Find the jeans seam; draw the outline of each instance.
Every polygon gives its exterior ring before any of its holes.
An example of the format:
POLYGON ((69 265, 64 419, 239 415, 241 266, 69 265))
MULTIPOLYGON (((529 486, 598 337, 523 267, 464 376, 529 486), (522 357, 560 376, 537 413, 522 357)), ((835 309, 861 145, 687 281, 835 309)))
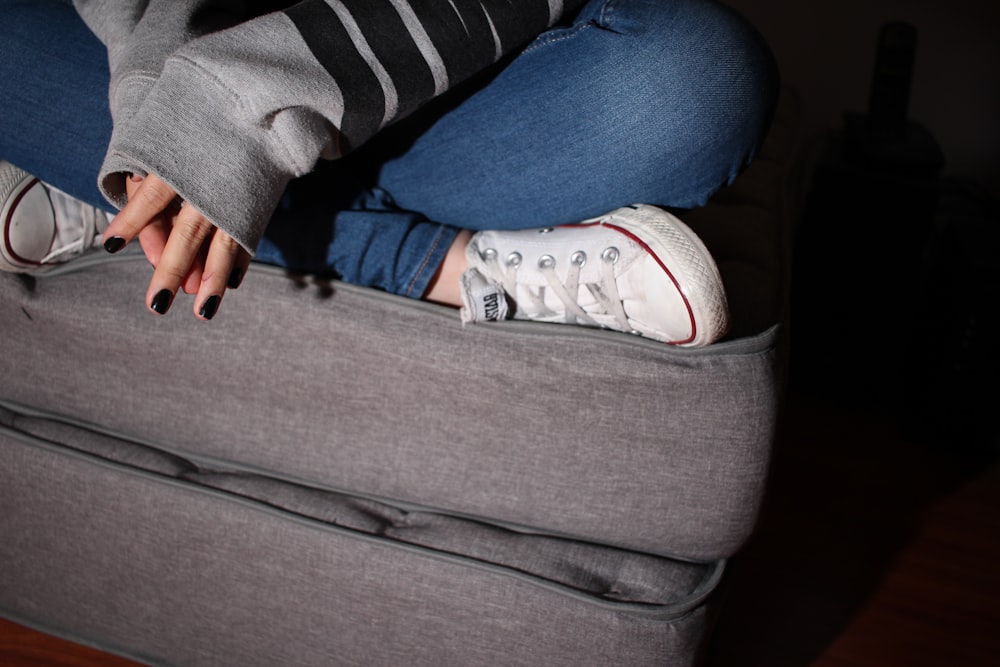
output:
POLYGON ((405 296, 413 298, 413 292, 430 261, 431 257, 434 256, 444 234, 445 228, 440 226, 431 245, 409 283, 405 291, 405 296))
POLYGON ((541 48, 573 38, 585 30, 592 27, 590 22, 567 28, 547 33, 534 41, 529 46, 525 48, 522 54, 530 53, 541 48))

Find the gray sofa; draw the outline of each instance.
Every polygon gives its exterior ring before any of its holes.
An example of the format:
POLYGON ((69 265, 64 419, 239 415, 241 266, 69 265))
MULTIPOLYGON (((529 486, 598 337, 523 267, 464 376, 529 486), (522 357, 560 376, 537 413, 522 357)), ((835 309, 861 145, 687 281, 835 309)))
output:
POLYGON ((761 158, 708 206, 686 216, 718 259, 734 313, 731 337, 706 349, 681 349, 606 331, 522 322, 464 327, 449 309, 334 282, 292 280, 275 269, 256 265, 215 322, 203 325, 180 312, 160 319, 148 315, 136 292, 150 271, 140 255, 87 257, 41 278, 0 275, 0 536, 0 616, 152 665, 692 665, 706 641, 724 567, 752 532, 764 491, 780 390, 779 322, 784 308, 786 249, 780 191, 791 149, 796 107, 786 95, 761 158))

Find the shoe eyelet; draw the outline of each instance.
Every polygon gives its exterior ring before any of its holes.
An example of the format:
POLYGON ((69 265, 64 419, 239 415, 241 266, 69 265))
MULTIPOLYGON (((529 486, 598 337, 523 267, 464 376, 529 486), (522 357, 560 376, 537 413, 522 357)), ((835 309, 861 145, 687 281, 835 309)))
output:
POLYGON ((617 262, 620 256, 620 252, 618 248, 614 247, 609 247, 603 251, 601 256, 604 261, 613 264, 617 262))
POLYGON ((554 257, 550 255, 546 254, 539 257, 538 262, 538 269, 548 269, 556 267, 556 261, 554 257))
POLYGON ((487 248, 482 251, 481 254, 482 259, 487 260, 492 260, 496 258, 498 254, 497 250, 493 248, 487 248))
POLYGON ((538 230, 539 235, 540 234, 548 234, 554 231, 554 228, 550 227, 545 227, 547 228, 542 228, 538 230))
POLYGON ((582 267, 586 264, 587 260, 587 256, 585 252, 581 251, 577 251, 573 253, 570 259, 571 264, 578 267, 582 267))
POLYGON ((507 266, 516 268, 520 267, 523 260, 522 255, 516 251, 512 252, 507 256, 506 261, 507 266))

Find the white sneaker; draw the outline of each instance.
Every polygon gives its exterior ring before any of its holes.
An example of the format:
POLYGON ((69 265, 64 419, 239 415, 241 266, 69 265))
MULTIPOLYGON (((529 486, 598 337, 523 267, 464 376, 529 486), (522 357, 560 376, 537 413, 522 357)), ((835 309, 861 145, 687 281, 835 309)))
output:
POLYGON ((578 224, 534 230, 477 232, 466 249, 469 269, 463 277, 463 322, 477 322, 513 318, 601 327, 635 334, 667 343, 685 346, 705 346, 721 338, 728 326, 728 308, 721 277, 713 259, 699 238, 676 217, 657 207, 636 204, 578 224))
POLYGON ((0 222, 2 226, 2 238, 0 242, 0 270, 23 273, 44 271, 99 246, 103 232, 108 226, 112 215, 82 202, 34 177, 8 162, 0 161, 0 222))

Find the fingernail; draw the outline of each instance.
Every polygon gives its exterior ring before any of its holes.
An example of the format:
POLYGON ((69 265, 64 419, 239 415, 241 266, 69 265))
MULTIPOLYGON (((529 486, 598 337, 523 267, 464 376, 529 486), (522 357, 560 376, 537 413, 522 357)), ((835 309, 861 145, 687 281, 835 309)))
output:
POLYGON ((243 271, 240 267, 235 267, 232 271, 229 276, 227 283, 227 287, 231 289, 236 289, 241 285, 243 277, 243 271))
POLYGON ((117 236, 112 236, 104 244, 104 249, 110 253, 116 253, 122 249, 126 245, 126 241, 123 237, 117 236))
POLYGON ((143 177, 141 175, 137 174, 131 174, 129 178, 132 182, 137 183, 141 182, 143 181, 143 177))
POLYGON ((218 310, 219 305, 221 301, 221 297, 217 295, 213 295, 207 299, 199 311, 199 315, 206 320, 210 320, 214 317, 218 310))
POLYGON ((161 315, 165 314, 170 308, 174 295, 169 289, 161 289, 154 297, 150 305, 151 309, 155 312, 161 315))

